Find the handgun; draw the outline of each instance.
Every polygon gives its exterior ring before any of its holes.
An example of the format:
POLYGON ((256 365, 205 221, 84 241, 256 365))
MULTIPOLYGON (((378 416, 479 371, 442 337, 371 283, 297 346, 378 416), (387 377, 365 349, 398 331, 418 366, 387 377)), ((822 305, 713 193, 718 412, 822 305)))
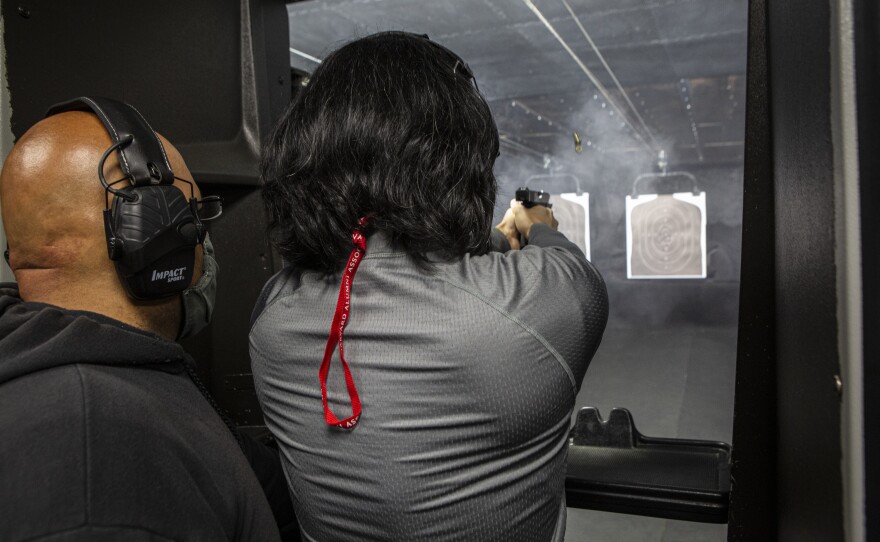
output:
POLYGON ((553 205, 549 202, 550 198, 550 194, 545 192, 542 190, 539 191, 531 190, 525 187, 521 187, 516 190, 515 199, 523 204, 523 207, 530 208, 536 205, 541 205, 551 209, 553 205))

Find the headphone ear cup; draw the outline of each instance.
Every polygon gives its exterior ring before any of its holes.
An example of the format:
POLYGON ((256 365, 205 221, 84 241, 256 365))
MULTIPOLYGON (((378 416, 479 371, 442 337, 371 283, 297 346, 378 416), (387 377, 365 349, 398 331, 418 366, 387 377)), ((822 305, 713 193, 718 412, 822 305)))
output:
POLYGON ((119 191, 132 197, 115 197, 111 210, 105 210, 105 222, 110 258, 115 260, 117 272, 123 285, 130 296, 136 299, 158 299, 179 293, 188 287, 194 274, 195 248, 198 244, 199 230, 198 225, 194 223, 190 205, 183 193, 172 184, 143 187, 125 187, 119 191))

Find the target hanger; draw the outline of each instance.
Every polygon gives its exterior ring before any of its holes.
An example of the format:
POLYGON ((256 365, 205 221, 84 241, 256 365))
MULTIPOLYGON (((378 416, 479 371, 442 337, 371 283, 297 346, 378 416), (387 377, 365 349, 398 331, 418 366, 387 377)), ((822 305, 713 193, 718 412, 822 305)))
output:
POLYGON ((573 181, 577 195, 581 195, 584 194, 580 178, 573 174, 567 173, 559 173, 557 174, 539 174, 533 175, 527 178, 525 184, 526 188, 531 186, 532 181, 548 181, 568 179, 573 181))
MULTIPOLYGON (((671 171, 673 172, 650 173, 645 173, 638 175, 634 181, 631 196, 636 199, 639 195, 638 191, 640 183, 646 180, 666 180, 678 178, 687 179, 691 184, 691 191, 694 195, 698 195, 702 192, 699 187, 696 177, 687 171, 671 171)), ((658 189, 657 193, 661 193, 658 189)))

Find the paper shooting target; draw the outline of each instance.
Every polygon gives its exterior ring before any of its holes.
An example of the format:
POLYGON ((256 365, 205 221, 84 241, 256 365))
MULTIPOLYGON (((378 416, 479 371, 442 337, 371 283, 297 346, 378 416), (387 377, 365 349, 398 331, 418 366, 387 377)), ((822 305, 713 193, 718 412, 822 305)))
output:
POLYGON ((589 201, 589 193, 578 195, 574 193, 564 193, 559 195, 551 195, 550 201, 553 205, 552 209, 554 218, 559 222, 558 229, 568 239, 577 245, 584 253, 588 260, 591 259, 590 248, 589 201))
POLYGON ((626 196, 627 224, 627 278, 650 279, 677 278, 706 278, 706 193, 702 192, 696 195, 688 192, 669 195, 644 195, 633 198, 626 196))

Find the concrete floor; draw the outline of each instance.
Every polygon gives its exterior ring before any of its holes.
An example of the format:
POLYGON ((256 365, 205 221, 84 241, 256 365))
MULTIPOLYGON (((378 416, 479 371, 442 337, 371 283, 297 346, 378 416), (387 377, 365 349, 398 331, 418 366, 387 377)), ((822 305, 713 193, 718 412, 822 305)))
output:
MULTIPOLYGON (((731 442, 732 437, 736 342, 736 327, 692 326, 657 329, 610 328, 606 331, 603 342, 588 371, 577 402, 577 410, 584 406, 597 406, 605 419, 611 408, 623 406, 632 412, 636 426, 642 434, 654 437, 672 437, 731 442)), ((569 508, 566 535, 566 542, 719 542, 727 540, 727 526, 668 520, 569 508)))

